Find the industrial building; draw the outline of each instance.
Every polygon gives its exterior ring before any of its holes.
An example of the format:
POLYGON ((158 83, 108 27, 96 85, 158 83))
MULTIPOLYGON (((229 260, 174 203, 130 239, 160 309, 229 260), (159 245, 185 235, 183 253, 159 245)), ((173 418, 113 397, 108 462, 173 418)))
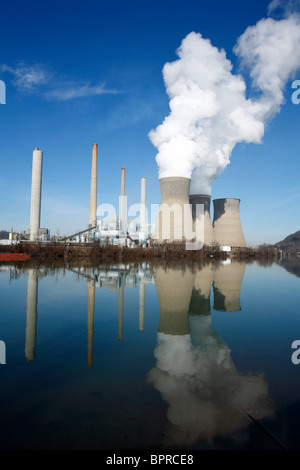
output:
MULTIPOLYGON (((125 185, 125 167, 121 167, 121 182, 118 215, 102 218, 97 215, 97 202, 98 146, 95 142, 92 146, 92 154, 89 220, 87 226, 77 233, 66 236, 60 240, 77 243, 94 242, 132 247, 137 246, 149 246, 150 243, 157 244, 192 242, 196 240, 201 241, 201 246, 205 245, 209 246, 218 245, 222 250, 230 251, 232 247, 247 247, 240 219, 240 199, 231 198, 217 199, 213 200, 214 213, 213 222, 210 214, 211 196, 206 194, 190 194, 190 179, 183 177, 165 177, 160 179, 161 202, 157 220, 153 226, 147 219, 146 196, 146 178, 142 177, 140 183, 140 214, 138 218, 127 220, 127 205, 125 185)), ((36 147, 33 152, 32 167, 30 224, 30 241, 46 241, 50 239, 50 233, 48 229, 40 229, 43 152, 36 147)))

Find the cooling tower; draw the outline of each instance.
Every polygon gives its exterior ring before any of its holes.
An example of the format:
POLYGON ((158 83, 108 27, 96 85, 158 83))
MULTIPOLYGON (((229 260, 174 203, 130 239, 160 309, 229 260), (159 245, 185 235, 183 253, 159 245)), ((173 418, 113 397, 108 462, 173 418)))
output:
POLYGON ((38 240, 40 224, 41 202, 42 171, 43 152, 36 147, 33 152, 32 167, 32 174, 31 197, 30 225, 30 241, 34 241, 38 240))
POLYGON ((182 177, 168 177, 160 179, 161 203, 158 218, 153 237, 156 243, 171 242, 181 242, 193 239, 193 230, 192 215, 189 203, 189 195, 190 179, 182 177))
POLYGON ((240 203, 240 199, 228 198, 218 199, 213 201, 214 205, 214 215, 213 224, 215 240, 220 246, 241 247, 246 247, 246 243, 241 225, 239 209, 240 203))
POLYGON ((156 287, 160 309, 159 324, 158 331, 170 335, 185 335, 189 334, 189 325, 188 312, 195 276, 195 272, 188 266, 184 272, 180 269, 166 269, 162 266, 158 266, 153 269, 153 275, 156 287))
POLYGON ((240 294, 246 263, 241 261, 234 261, 227 264, 226 262, 219 265, 216 269, 214 275, 213 289, 214 295, 214 309, 220 311, 228 311, 232 312, 241 310, 240 294))
POLYGON ((96 225, 97 221, 96 213, 97 211, 97 144, 93 144, 92 157, 91 181, 90 201, 90 205, 89 224, 91 227, 96 225))
MULTIPOLYGON (((211 220, 210 212, 211 196, 209 195, 190 195, 189 200, 192 207, 192 211, 193 225, 195 231, 196 229, 197 209, 197 205, 204 205, 204 216, 203 220, 204 224, 204 234, 203 232, 204 239, 203 241, 205 245, 213 245, 215 241, 214 233, 211 220)), ((198 235, 201 237, 201 234, 198 235)))

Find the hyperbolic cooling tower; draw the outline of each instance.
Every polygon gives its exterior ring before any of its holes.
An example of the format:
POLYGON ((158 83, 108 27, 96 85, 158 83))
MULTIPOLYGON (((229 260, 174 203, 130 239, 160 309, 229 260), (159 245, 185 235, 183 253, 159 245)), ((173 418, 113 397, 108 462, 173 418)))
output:
POLYGON ((32 167, 32 174, 31 197, 30 225, 30 241, 34 241, 38 240, 40 224, 41 202, 42 173, 43 152, 36 147, 33 152, 32 167))
POLYGON ((91 227, 96 225, 97 221, 96 213, 97 211, 97 144, 93 144, 92 159, 91 181, 90 203, 89 225, 91 226, 91 227))
POLYGON ((204 205, 204 238, 203 242, 207 245, 212 245, 215 241, 214 233, 211 220, 210 212, 211 196, 209 195, 204 195, 200 194, 198 195, 190 195, 189 198, 190 203, 192 206, 192 214, 194 227, 194 231, 196 229, 197 205, 204 205))
POLYGON ((189 195, 190 179, 183 177, 166 177, 160 179, 161 200, 161 204, 154 234, 154 240, 159 243, 164 241, 169 242, 181 242, 185 240, 190 240, 193 238, 192 233, 193 228, 192 217, 189 202, 189 195))
POLYGON ((189 319, 188 315, 191 296, 195 277, 195 272, 188 266, 184 272, 180 269, 166 269, 162 266, 158 266, 153 269, 153 273, 160 309, 158 333, 159 332, 170 335, 189 335, 189 319))
POLYGON ((241 247, 246 247, 246 242, 244 236, 240 219, 239 207, 240 205, 240 199, 230 198, 225 198, 223 199, 216 199, 213 201, 214 205, 214 217, 213 224, 215 240, 220 246, 241 247))

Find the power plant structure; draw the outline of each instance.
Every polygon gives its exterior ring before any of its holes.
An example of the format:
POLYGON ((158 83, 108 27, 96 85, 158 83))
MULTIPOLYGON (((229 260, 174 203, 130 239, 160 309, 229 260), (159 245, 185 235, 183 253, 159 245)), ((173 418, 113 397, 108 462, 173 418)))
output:
POLYGON ((32 165, 32 171, 31 194, 31 198, 30 221, 30 241, 37 241, 39 238, 40 221, 41 211, 41 198, 42 176, 43 152, 36 147, 33 152, 32 165))
POLYGON ((215 239, 216 243, 221 246, 236 247, 247 247, 244 236, 240 219, 240 214, 239 210, 240 204, 240 199, 232 198, 224 198, 222 199, 216 199, 213 201, 214 205, 214 213, 213 224, 215 239))
POLYGON ((189 198, 192 210, 192 214, 194 231, 198 230, 197 229, 197 219, 199 219, 199 209, 196 208, 203 207, 204 212, 203 217, 203 222, 199 221, 200 224, 203 223, 205 227, 202 228, 203 232, 203 243, 207 245, 213 245, 215 242, 215 237, 213 228, 210 214, 211 196, 207 195, 198 194, 196 195, 190 195, 189 198))
MULTIPOLYGON (((77 242, 81 243, 95 241, 104 244, 117 244, 132 247, 138 245, 147 246, 151 243, 155 245, 162 245, 170 243, 183 244, 187 242, 192 242, 190 249, 200 249, 203 245, 210 246, 218 246, 223 251, 229 251, 233 248, 242 248, 247 247, 240 218, 240 199, 234 198, 213 199, 214 218, 212 223, 211 210, 211 196, 207 194, 190 194, 190 178, 175 176, 159 178, 161 200, 157 219, 152 230, 153 223, 149 223, 146 202, 146 177, 141 177, 140 196, 140 210, 139 217, 127 219, 127 198, 125 188, 125 167, 121 167, 121 185, 119 199, 119 211, 103 219, 97 214, 98 144, 94 143, 92 149, 89 219, 86 228, 74 234, 61 238, 62 241, 77 242), (194 241, 202 243, 193 245, 194 241)), ((30 231, 29 240, 35 242, 49 239, 49 230, 40 228, 43 152, 36 147, 33 152, 32 167, 31 201, 30 218, 30 231)))
POLYGON ((91 179, 90 202, 89 225, 89 227, 96 227, 97 223, 97 160, 98 148, 97 144, 93 144, 92 155, 92 162, 91 179))
POLYGON ((155 242, 155 243, 191 241, 194 237, 193 232, 193 227, 192 214, 189 202, 189 197, 190 179, 183 177, 166 177, 160 179, 161 203, 153 237, 155 242))

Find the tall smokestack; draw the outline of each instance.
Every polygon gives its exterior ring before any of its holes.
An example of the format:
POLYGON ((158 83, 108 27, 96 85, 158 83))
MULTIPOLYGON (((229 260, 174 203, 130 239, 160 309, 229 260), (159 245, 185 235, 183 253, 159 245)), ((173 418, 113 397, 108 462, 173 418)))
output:
POLYGON ((197 205, 204 205, 204 238, 203 242, 207 245, 213 245, 215 241, 214 233, 211 220, 210 212, 211 196, 207 195, 198 194, 196 195, 190 195, 189 198, 190 203, 192 206, 192 213, 194 229, 195 231, 197 226, 196 224, 197 214, 197 205))
POLYGON ((213 201, 214 205, 214 218, 213 223, 215 240, 220 246, 241 247, 247 247, 244 236, 240 219, 239 207, 240 205, 240 199, 230 198, 225 198, 223 199, 217 199, 213 201))
POLYGON ((141 230, 144 230, 146 225, 146 181, 145 177, 142 177, 141 180, 141 199, 140 218, 140 226, 141 230))
POLYGON ((30 240, 34 241, 38 240, 40 224, 41 204, 41 197, 42 175, 42 170, 43 152, 36 147, 33 152, 32 167, 32 174, 31 197, 30 225, 30 240))
POLYGON ((91 180, 90 203, 89 225, 91 226, 95 226, 97 222, 96 212, 97 210, 97 148, 97 144, 93 144, 92 155, 92 159, 91 180))
POLYGON ((189 203, 189 197, 190 179, 183 177, 166 177, 160 179, 161 200, 161 204, 157 221, 154 233, 154 239, 157 243, 168 242, 181 242, 186 240, 190 240, 193 238, 192 231, 193 226, 192 219, 192 215, 189 203))
POLYGON ((123 166, 121 169, 121 188, 119 206, 119 230, 121 235, 125 235, 126 234, 126 230, 125 209, 125 169, 123 166))

